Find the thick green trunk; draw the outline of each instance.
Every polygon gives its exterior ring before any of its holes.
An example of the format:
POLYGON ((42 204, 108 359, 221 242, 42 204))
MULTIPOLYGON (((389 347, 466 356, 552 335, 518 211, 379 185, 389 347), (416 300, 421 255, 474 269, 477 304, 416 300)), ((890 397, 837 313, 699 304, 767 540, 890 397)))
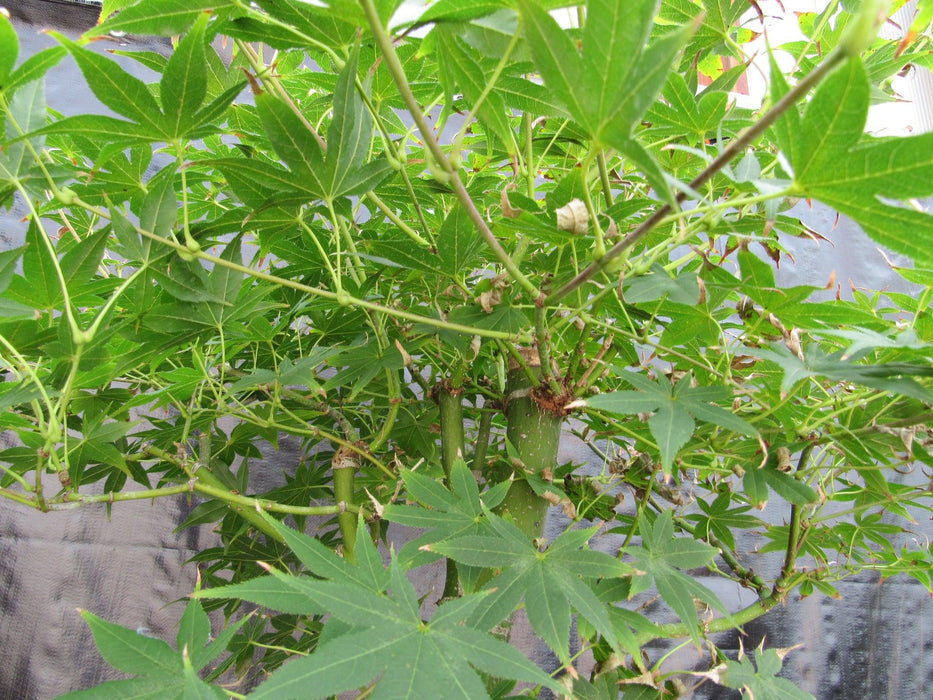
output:
MULTIPOLYGON (((505 410, 507 425, 507 438, 516 451, 522 466, 527 473, 543 477, 547 471, 552 474, 557 465, 557 455, 563 418, 558 407, 545 405, 550 402, 540 400, 533 396, 531 381, 523 369, 517 369, 509 372, 505 410)), ((513 483, 501 507, 502 513, 510 516, 521 530, 533 538, 541 535, 548 506, 548 502, 536 494, 525 479, 517 478, 513 483)))
POLYGON ((358 521, 357 514, 349 510, 348 506, 355 505, 355 477, 359 467, 359 458, 357 454, 344 447, 340 447, 334 455, 332 462, 335 501, 341 510, 337 517, 342 540, 344 558, 351 562, 355 561, 355 549, 358 521))

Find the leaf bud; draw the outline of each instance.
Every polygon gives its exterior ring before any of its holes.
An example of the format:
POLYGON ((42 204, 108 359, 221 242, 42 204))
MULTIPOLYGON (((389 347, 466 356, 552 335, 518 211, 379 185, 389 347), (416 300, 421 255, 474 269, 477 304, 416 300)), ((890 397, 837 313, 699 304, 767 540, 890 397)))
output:
POLYGON ((62 187, 56 191, 55 195, 60 203, 66 206, 70 206, 76 203, 79 199, 78 195, 74 191, 67 187, 62 187))
POLYGON ((428 169, 431 174, 440 184, 445 185, 449 184, 452 176, 451 173, 446 170, 439 164, 438 164, 430 154, 426 154, 426 162, 428 169))
POLYGON ((91 342, 94 337, 94 332, 91 330, 84 330, 78 328, 74 329, 72 334, 73 342, 78 346, 82 346, 91 342))
POLYGON ((403 165, 388 149, 385 153, 385 157, 387 162, 392 170, 397 172, 402 171, 403 165))

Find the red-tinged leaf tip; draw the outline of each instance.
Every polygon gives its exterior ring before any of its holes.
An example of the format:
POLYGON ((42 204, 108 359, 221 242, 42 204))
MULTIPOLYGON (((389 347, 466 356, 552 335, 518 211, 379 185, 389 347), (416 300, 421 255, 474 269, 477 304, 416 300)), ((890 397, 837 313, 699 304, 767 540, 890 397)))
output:
POLYGON ((895 58, 900 57, 904 50, 916 39, 918 32, 911 30, 909 30, 899 44, 895 53, 895 58))

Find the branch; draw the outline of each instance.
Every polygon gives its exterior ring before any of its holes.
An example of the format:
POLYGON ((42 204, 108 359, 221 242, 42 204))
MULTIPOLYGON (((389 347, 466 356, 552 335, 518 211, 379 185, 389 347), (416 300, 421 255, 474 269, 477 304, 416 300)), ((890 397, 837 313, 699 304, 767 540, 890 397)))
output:
MULTIPOLYGON (((837 49, 785 94, 781 99, 756 122, 728 144, 719 155, 697 176, 689 183, 688 190, 694 191, 718 173, 760 136, 785 112, 806 95, 849 55, 837 49)), ((544 299, 543 305, 552 305, 577 289, 605 269, 610 262, 635 245, 668 215, 674 210, 672 204, 664 204, 636 228, 608 250, 604 256, 594 261, 567 283, 544 299)), ((679 204, 687 200, 687 193, 681 190, 674 199, 679 204)))

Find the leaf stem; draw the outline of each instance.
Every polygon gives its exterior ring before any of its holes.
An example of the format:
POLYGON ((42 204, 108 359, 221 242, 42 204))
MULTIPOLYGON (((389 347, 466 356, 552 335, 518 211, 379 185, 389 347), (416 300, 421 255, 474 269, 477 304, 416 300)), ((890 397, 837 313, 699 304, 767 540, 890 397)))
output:
MULTIPOLYGON (((795 504, 791 504, 790 521, 788 528, 788 542, 785 557, 780 576, 774 585, 773 594, 785 594, 791 577, 796 571, 796 561, 798 554, 802 529, 801 507, 795 504)), ((804 469, 814 444, 809 442, 803 449, 798 460, 797 473, 804 469)))
POLYGON ((365 196, 368 200, 372 201, 397 228, 414 241, 420 245, 427 247, 431 244, 407 224, 385 204, 386 203, 371 190, 365 196))

